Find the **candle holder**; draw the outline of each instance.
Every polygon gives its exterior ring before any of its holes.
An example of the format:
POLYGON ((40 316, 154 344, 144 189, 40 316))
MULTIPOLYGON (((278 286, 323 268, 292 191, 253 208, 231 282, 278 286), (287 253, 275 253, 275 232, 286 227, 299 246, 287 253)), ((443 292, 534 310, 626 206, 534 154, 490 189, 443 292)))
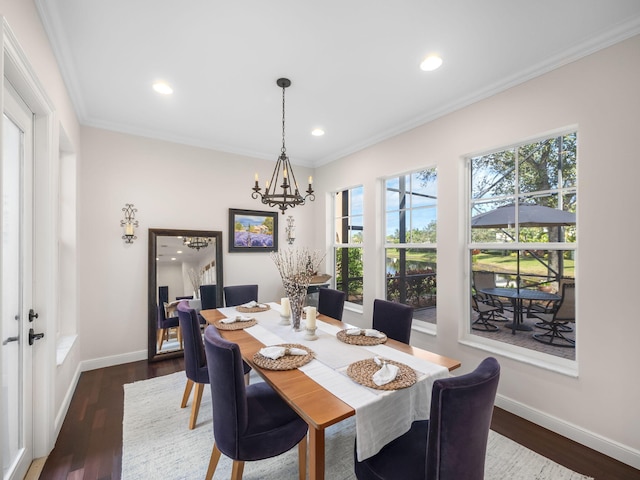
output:
POLYGON ((318 337, 315 333, 317 329, 317 327, 311 327, 313 328, 305 327, 305 332, 304 339, 310 341, 319 339, 318 338, 318 337))
POLYGON ((280 325, 289 325, 291 324, 290 317, 289 315, 285 315, 281 314, 281 318, 279 324, 280 325))

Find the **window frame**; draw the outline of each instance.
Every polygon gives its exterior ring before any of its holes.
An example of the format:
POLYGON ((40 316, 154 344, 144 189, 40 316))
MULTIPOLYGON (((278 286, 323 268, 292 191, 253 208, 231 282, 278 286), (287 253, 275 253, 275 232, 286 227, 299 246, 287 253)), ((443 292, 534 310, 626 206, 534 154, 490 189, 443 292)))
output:
MULTIPOLYGON (((578 144, 580 135, 577 125, 552 131, 498 148, 467 154, 463 158, 466 181, 466 216, 466 253, 465 258, 467 313, 460 318, 459 342, 463 344, 512 358, 524 363, 533 365, 573 377, 578 377, 578 344, 576 340, 574 360, 559 357, 545 352, 509 344, 498 340, 475 335, 471 329, 472 257, 472 251, 486 249, 512 251, 537 250, 553 250, 572 251, 577 267, 578 263, 578 239, 576 223, 576 240, 572 242, 531 242, 521 241, 519 230, 520 226, 516 226, 515 240, 511 242, 473 242, 471 223, 473 204, 483 202, 473 198, 472 160, 477 157, 510 150, 516 150, 522 146, 572 134, 576 135, 575 160, 576 180, 572 187, 563 187, 560 181, 556 188, 534 191, 520 192, 519 187, 520 180, 517 174, 514 178, 514 193, 501 197, 492 197, 491 200, 500 201, 509 198, 520 200, 526 197, 533 197, 557 193, 560 198, 568 192, 576 196, 576 206, 578 202, 579 186, 578 175, 579 163, 578 144)), ((578 271, 576 267, 574 281, 578 283, 578 271)))
MULTIPOLYGON (((388 300, 387 253, 388 249, 408 250, 413 249, 433 250, 435 259, 435 281, 437 286, 437 258, 438 254, 437 241, 438 215, 438 168, 436 164, 431 165, 387 176, 381 178, 383 220, 382 225, 382 249, 381 256, 382 274, 381 272, 383 298, 388 300), (426 171, 432 171, 435 175, 435 194, 432 198, 434 205, 420 205, 414 206, 412 201, 403 207, 392 210, 389 209, 387 181, 396 179, 400 181, 401 177, 409 177, 410 185, 408 195, 416 193, 412 185, 413 175, 426 171), (413 213, 427 209, 435 209, 435 217, 436 239, 432 242, 415 242, 395 243, 389 242, 387 237, 388 217, 390 213, 404 212, 404 218, 409 219, 403 227, 411 232, 413 225, 413 213)), ((437 326, 437 294, 436 294, 434 307, 436 320, 434 324, 415 317, 415 310, 412 324, 412 328, 428 334, 435 334, 437 326)))

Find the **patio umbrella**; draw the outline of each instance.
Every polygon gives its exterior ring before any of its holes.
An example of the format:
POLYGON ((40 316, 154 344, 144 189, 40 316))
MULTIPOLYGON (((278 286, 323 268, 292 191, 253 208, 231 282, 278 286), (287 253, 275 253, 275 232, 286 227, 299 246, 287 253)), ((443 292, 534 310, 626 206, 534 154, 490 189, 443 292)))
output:
MULTIPOLYGON (((519 226, 539 226, 543 227, 558 226, 565 226, 574 225, 576 221, 575 213, 560 210, 544 206, 531 204, 520 204, 518 208, 519 226)), ((472 228, 504 228, 515 225, 515 218, 516 210, 514 204, 508 204, 487 212, 476 215, 472 218, 471 223, 472 228)))
MULTIPOLYGON (((518 222, 521 227, 544 227, 565 226, 576 225, 576 220, 575 213, 560 210, 553 208, 540 205, 522 203, 518 205, 518 222)), ((472 228, 508 228, 515 225, 516 208, 516 204, 508 204, 487 212, 476 215, 471 219, 471 224, 472 228)), ((517 288, 520 288, 520 256, 518 253, 517 258, 517 271, 516 282, 517 288)), ((560 273, 562 270, 562 258, 560 255, 560 273)), ((547 264, 539 258, 535 257, 541 262, 549 268, 547 264)))

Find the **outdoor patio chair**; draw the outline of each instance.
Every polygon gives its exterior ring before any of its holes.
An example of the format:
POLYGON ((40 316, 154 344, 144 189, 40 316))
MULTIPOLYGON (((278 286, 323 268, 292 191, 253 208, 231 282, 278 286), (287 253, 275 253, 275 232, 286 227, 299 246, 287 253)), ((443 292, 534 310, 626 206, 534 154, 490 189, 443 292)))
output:
POLYGON ((483 271, 473 271, 472 274, 473 287, 479 301, 488 305, 499 307, 494 316, 496 321, 502 322, 507 321, 511 321, 504 314, 505 311, 513 311, 513 307, 511 303, 507 301, 501 301, 498 297, 485 294, 479 291, 483 289, 496 288, 495 272, 483 271))
POLYGON ((472 309, 478 314, 478 318, 473 322, 471 328, 475 330, 490 331, 497 331, 499 327, 489 322, 489 320, 496 321, 496 315, 498 311, 499 313, 501 308, 478 300, 477 295, 472 295, 472 309))
POLYGON ((537 341, 551 345, 563 347, 575 348, 575 340, 565 337, 567 323, 571 322, 575 322, 575 283, 564 283, 562 290, 562 297, 553 313, 538 313, 533 315, 541 320, 543 325, 548 330, 545 334, 540 333, 534 334, 533 337, 537 341))

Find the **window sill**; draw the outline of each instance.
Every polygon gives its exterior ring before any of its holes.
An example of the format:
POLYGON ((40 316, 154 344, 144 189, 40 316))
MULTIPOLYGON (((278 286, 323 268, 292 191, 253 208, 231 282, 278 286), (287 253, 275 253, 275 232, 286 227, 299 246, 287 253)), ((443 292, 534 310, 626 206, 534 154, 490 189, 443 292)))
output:
POLYGON ((577 361, 569 360, 529 349, 507 344, 506 343, 480 338, 469 333, 459 340, 459 343, 474 348, 486 351, 492 354, 499 355, 530 365, 574 378, 579 378, 577 361))
POLYGON ((56 366, 59 366, 63 364, 71 350, 77 338, 76 334, 72 335, 62 336, 58 338, 56 348, 56 366))

